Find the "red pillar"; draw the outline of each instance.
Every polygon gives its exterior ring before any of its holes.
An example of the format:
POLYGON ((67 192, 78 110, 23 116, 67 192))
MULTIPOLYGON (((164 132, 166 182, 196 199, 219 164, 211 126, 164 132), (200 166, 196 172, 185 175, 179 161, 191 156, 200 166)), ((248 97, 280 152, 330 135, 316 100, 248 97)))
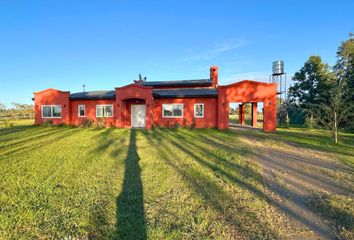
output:
POLYGON ((239 124, 244 125, 245 125, 245 106, 244 104, 240 104, 239 107, 239 124))
POLYGON ((227 129, 229 126, 229 103, 226 98, 226 89, 223 87, 218 87, 218 100, 217 111, 218 125, 218 129, 223 130, 223 129, 227 129))
POLYGON ((253 127, 257 127, 257 103, 252 103, 252 119, 251 126, 253 127))
POLYGON ((277 107, 276 96, 274 99, 270 100, 266 100, 264 103, 263 125, 263 130, 266 132, 272 132, 276 130, 276 111, 277 107))

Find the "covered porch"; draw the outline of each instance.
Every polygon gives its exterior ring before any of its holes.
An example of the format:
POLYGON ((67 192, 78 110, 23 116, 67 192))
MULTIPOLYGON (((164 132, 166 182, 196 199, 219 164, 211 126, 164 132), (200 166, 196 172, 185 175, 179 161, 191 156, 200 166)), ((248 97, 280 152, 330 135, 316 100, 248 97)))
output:
POLYGON ((257 106, 258 103, 263 103, 263 130, 266 132, 271 132, 276 130, 276 109, 277 87, 277 83, 272 83, 272 84, 247 80, 224 86, 219 86, 218 91, 218 129, 225 129, 229 128, 229 113, 230 109, 229 104, 237 102, 240 103, 238 112, 240 125, 245 125, 245 103, 251 103, 251 126, 256 128, 257 124, 258 107, 257 106))
POLYGON ((116 88, 116 127, 125 128, 144 128, 149 129, 152 127, 153 111, 152 112, 154 102, 152 92, 152 88, 135 84, 131 84, 120 88, 116 88))

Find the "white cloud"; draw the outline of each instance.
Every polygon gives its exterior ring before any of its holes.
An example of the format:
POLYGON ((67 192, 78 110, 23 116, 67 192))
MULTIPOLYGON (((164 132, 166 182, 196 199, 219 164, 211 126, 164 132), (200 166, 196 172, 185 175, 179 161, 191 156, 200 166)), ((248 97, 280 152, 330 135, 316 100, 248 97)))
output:
POLYGON ((229 52, 238 48, 240 48, 249 45, 250 42, 249 42, 245 40, 236 40, 238 41, 230 42, 224 42, 213 47, 209 50, 207 50, 201 53, 193 54, 182 59, 183 61, 187 61, 206 60, 210 60, 224 53, 229 52))
POLYGON ((221 79, 220 83, 223 84, 228 84, 238 82, 244 80, 253 80, 263 82, 269 82, 269 78, 270 72, 268 71, 254 71, 256 72, 251 72, 235 74, 230 75, 222 79, 221 79))

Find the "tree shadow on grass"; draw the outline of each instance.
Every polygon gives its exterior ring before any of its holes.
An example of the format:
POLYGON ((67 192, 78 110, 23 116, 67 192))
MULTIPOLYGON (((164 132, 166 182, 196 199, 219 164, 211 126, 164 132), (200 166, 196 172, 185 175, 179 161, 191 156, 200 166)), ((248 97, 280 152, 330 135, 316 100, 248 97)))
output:
POLYGON ((117 215, 116 238, 119 239, 147 239, 146 229, 146 225, 143 201, 143 189, 141 177, 141 170, 139 164, 140 157, 137 152, 136 145, 136 130, 132 129, 130 135, 130 140, 129 144, 128 153, 125 162, 125 172, 123 184, 123 188, 121 193, 117 199, 117 215))
POLYGON ((226 174, 233 181, 260 194, 263 194, 251 184, 242 180, 238 177, 229 175, 221 167, 217 167, 216 164, 209 163, 196 153, 194 149, 189 149, 190 146, 184 138, 177 140, 174 131, 168 130, 160 129, 150 133, 144 132, 146 139, 154 146, 158 148, 160 158, 168 165, 173 168, 176 172, 188 185, 196 195, 200 196, 207 205, 217 211, 219 215, 218 218, 223 219, 222 224, 226 224, 226 229, 230 228, 234 229, 228 233, 230 239, 238 238, 241 236, 248 239, 275 239, 279 237, 277 232, 274 231, 268 223, 261 220, 249 211, 245 211, 244 207, 236 203, 239 200, 233 196, 231 192, 225 190, 220 182, 210 178, 209 172, 220 172, 220 176, 226 174), (179 156, 183 154, 190 157, 193 161, 199 162, 201 169, 195 165, 183 160, 185 156, 179 156), (258 226, 253 228, 249 226, 258 226))
MULTIPOLYGON (((211 140, 204 137, 194 136, 184 137, 189 133, 178 131, 168 131, 160 130, 154 132, 153 137, 147 136, 151 142, 161 150, 161 155, 163 155, 162 151, 173 152, 177 150, 188 155, 202 167, 212 172, 217 178, 221 178, 237 185, 243 189, 266 201, 277 209, 282 213, 285 213, 322 236, 326 236, 330 239, 332 234, 327 227, 322 224, 313 222, 306 216, 288 207, 288 205, 278 201, 273 201, 264 189, 259 187, 254 181, 248 181, 255 177, 256 182, 260 183, 258 175, 246 166, 241 165, 237 166, 235 162, 228 164, 228 159, 215 153, 222 149, 227 152, 232 152, 227 146, 226 142, 224 147, 217 141, 213 140, 214 151, 204 147, 204 143, 211 143, 211 140), (173 147, 173 149, 163 143, 169 142, 173 147), (164 149, 159 147, 164 144, 164 149)), ((163 157, 165 161, 175 169, 186 181, 191 183, 191 186, 195 186, 196 192, 200 194, 204 199, 218 210, 224 208, 222 202, 226 200, 231 203, 235 200, 220 188, 210 182, 205 187, 202 183, 209 182, 208 178, 204 179, 190 168, 192 165, 185 165, 177 164, 168 157, 163 157), (211 189, 218 193, 214 195, 210 190, 211 189)), ((242 235, 252 238, 256 236, 263 236, 260 238, 278 238, 277 233, 273 231, 274 228, 265 221, 250 216, 245 212, 241 211, 237 213, 242 217, 242 222, 236 216, 226 216, 230 221, 242 235), (258 229, 253 232, 248 228, 253 225, 258 225, 258 229)), ((299 198, 297 193, 289 190, 288 192, 276 192, 281 196, 286 198, 289 192, 293 198, 299 198)), ((303 207, 303 203, 293 202, 299 208, 303 207)), ((228 211, 221 211, 223 215, 228 211)), ((239 147, 233 146, 237 149, 239 147)))
POLYGON ((18 125, 20 126, 16 126, 10 127, 0 128, 0 135, 3 136, 10 135, 19 132, 28 131, 26 130, 36 129, 36 126, 34 125, 18 125))
POLYGON ((76 129, 72 128, 62 128, 58 130, 56 129, 51 130, 47 133, 41 134, 43 135, 33 137, 28 140, 19 141, 8 145, 3 147, 3 149, 0 149, 1 151, 0 157, 7 157, 11 155, 15 155, 18 154, 22 155, 26 153, 32 153, 33 150, 38 149, 44 146, 46 146, 62 140, 80 132, 76 129))
POLYGON ((275 141, 283 141, 294 145, 294 144, 308 149, 315 150, 337 154, 346 155, 344 156, 354 157, 354 154, 350 150, 349 145, 350 147, 354 143, 354 139, 350 137, 341 136, 340 139, 339 144, 333 144, 330 137, 324 133, 313 132, 309 131, 296 132, 286 129, 282 129, 282 131, 278 131, 274 133, 266 135, 267 137, 275 141))

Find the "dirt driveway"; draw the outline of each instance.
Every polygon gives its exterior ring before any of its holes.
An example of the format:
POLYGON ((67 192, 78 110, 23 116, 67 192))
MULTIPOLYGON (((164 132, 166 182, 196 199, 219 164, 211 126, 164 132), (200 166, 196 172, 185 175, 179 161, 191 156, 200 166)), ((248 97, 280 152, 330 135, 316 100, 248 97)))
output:
POLYGON ((326 153, 307 149, 288 142, 273 142, 271 145, 265 135, 241 134, 241 140, 255 147, 255 160, 259 162, 263 170, 263 179, 271 200, 285 216, 287 227, 287 239, 335 239, 334 229, 329 222, 311 208, 309 202, 314 195, 320 193, 348 195, 354 196, 354 187, 352 170, 347 166, 336 161, 331 156, 326 153))

